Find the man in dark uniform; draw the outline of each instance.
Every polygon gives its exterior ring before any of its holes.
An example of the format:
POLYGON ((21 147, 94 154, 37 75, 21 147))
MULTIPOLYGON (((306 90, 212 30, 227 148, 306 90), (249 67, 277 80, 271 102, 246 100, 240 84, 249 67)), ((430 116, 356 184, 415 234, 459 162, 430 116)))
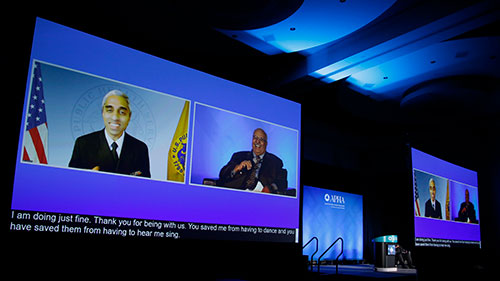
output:
POLYGON ((436 185, 434 179, 430 178, 429 185, 430 199, 426 201, 425 208, 425 217, 428 217, 442 219, 442 212, 440 203, 436 198, 436 185))
POLYGON ((128 97, 123 93, 117 90, 112 90, 103 97, 102 108, 102 115, 105 127, 103 130, 98 131, 79 137, 75 142, 71 159, 69 163, 69 167, 124 174, 146 177, 150 177, 150 166, 147 145, 141 141, 131 136, 125 132, 131 117, 131 112, 128 97))

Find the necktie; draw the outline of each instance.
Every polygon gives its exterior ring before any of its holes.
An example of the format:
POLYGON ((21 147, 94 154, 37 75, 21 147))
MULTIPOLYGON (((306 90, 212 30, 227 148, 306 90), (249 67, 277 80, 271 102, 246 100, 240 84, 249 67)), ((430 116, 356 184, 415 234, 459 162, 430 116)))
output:
POLYGON ((112 148, 112 152, 111 150, 113 158, 115 167, 116 167, 117 163, 118 163, 118 159, 117 148, 118 146, 116 142, 114 142, 111 144, 112 148))
POLYGON ((254 163, 252 166, 251 170, 250 175, 246 182, 246 188, 252 190, 255 188, 257 181, 257 179, 256 174, 262 160, 259 156, 255 157, 253 161, 254 163))

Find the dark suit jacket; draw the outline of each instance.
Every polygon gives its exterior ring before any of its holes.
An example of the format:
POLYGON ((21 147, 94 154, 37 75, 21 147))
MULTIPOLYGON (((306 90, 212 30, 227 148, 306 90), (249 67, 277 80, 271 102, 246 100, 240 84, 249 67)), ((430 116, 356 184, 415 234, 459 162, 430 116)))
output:
POLYGON ((438 200, 436 200, 435 205, 436 205, 436 209, 434 210, 432 206, 431 200, 430 199, 426 201, 425 208, 425 217, 437 218, 442 219, 442 215, 441 206, 438 200))
POLYGON ((468 205, 466 202, 462 202, 459 209, 458 218, 455 220, 463 222, 467 222, 467 219, 469 219, 471 223, 477 223, 475 209, 473 203, 469 202, 468 205), (462 211, 464 208, 466 209, 464 213, 462 213, 462 211))
POLYGON ((69 167, 85 169, 91 169, 98 165, 100 171, 110 172, 130 175, 135 172, 140 171, 142 177, 150 177, 150 166, 147 145, 141 141, 125 133, 123 144, 121 150, 120 159, 115 167, 112 154, 105 137, 104 129, 80 137, 76 139, 71 159, 69 163, 69 167))
MULTIPOLYGON (((287 190, 288 186, 287 179, 287 171, 283 168, 283 164, 282 160, 273 154, 266 152, 263 158, 259 171, 258 180, 273 193, 281 193, 287 190), (272 187, 273 182, 278 189, 272 187)), ((250 175, 250 172, 245 169, 232 176, 231 173, 235 166, 246 160, 252 161, 253 157, 252 151, 241 151, 233 154, 230 160, 221 170, 219 174, 219 180, 217 181, 217 185, 239 189, 246 189, 245 184, 247 179, 250 175)))

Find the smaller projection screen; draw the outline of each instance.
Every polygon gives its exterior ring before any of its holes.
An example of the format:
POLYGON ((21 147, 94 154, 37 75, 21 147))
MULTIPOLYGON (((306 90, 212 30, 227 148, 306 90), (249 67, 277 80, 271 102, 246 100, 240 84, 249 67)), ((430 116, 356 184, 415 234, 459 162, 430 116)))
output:
MULTIPOLYGON (((317 259, 337 238, 342 237, 344 241, 343 255, 338 258, 341 260, 363 260, 363 197, 360 195, 309 186, 303 186, 303 243, 306 244, 312 237, 318 237, 318 251, 313 258, 317 259)), ((340 252, 340 241, 335 245, 322 257, 322 260, 335 260, 340 252)), ((308 255, 310 259, 315 250, 315 243, 310 243, 303 251, 303 255, 308 255)))
POLYGON ((481 247, 477 173, 471 170, 453 164, 413 148, 411 150, 414 198, 414 212, 415 242, 416 246, 447 247, 481 247))
POLYGON ((10 231, 17 232, 93 236, 163 239, 212 239, 298 243, 300 191, 300 139, 301 109, 300 104, 173 63, 43 19, 37 18, 35 27, 25 93, 16 93, 25 96, 22 120, 11 121, 20 123, 20 131, 12 196, 10 231))

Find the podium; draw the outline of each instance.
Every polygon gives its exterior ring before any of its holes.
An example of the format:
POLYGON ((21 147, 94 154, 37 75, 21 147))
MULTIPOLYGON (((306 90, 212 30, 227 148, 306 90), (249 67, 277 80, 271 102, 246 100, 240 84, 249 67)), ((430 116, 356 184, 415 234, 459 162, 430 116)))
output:
POLYGON ((396 251, 396 244, 398 239, 397 235, 387 235, 383 236, 377 237, 372 240, 374 244, 375 271, 387 272, 398 271, 395 263, 396 257, 395 259, 396 251))

